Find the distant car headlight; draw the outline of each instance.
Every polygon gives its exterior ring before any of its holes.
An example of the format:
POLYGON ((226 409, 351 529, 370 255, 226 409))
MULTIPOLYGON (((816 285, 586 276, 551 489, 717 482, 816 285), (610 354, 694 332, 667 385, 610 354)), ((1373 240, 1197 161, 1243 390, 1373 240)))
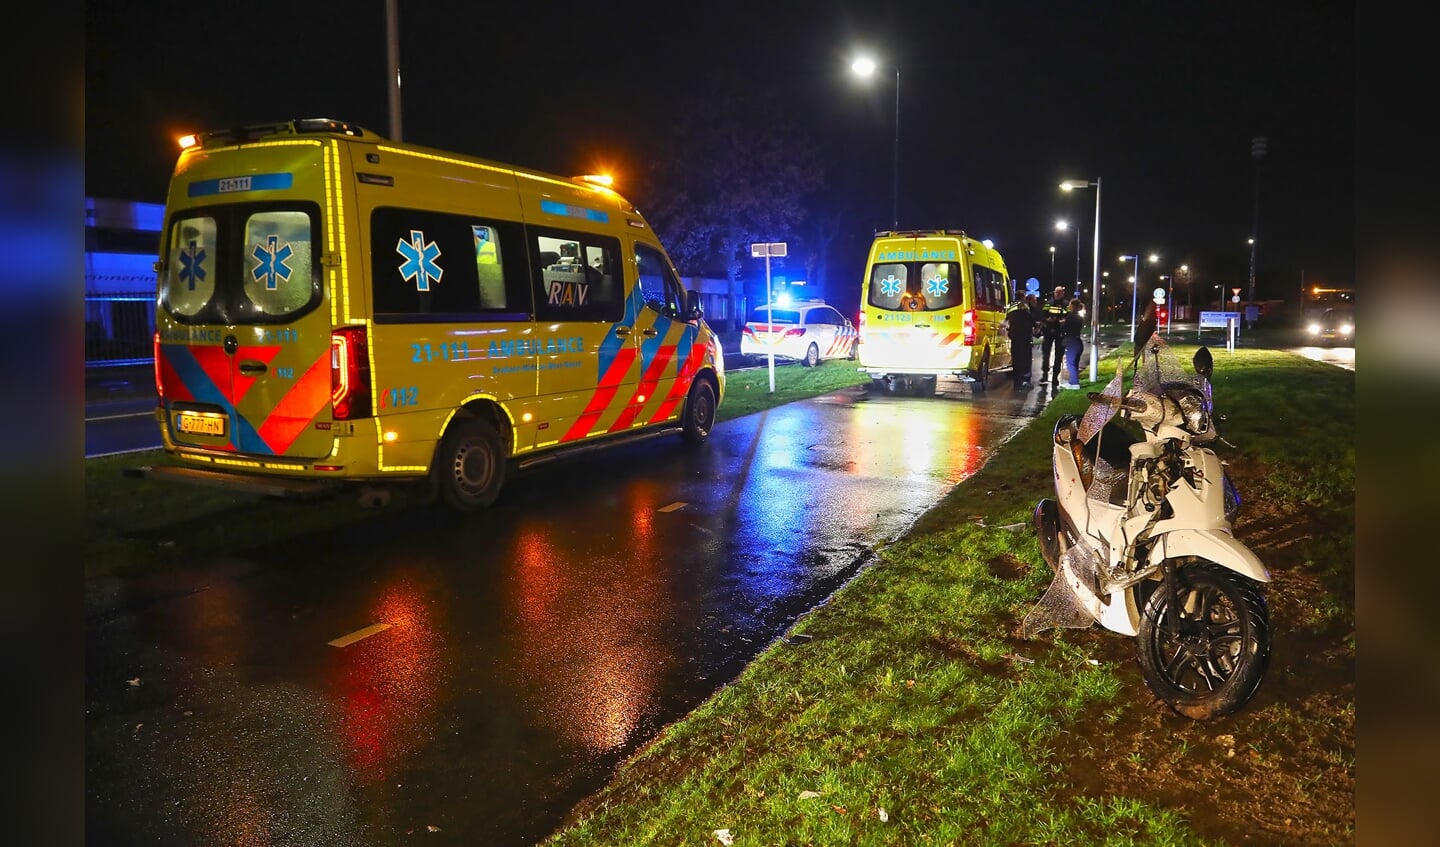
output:
POLYGON ((1312 323, 1307 326, 1308 333, 1314 335, 1319 333, 1321 328, 1318 323, 1312 323))
POLYGON ((1349 335, 1353 333, 1354 329, 1353 324, 1342 324, 1339 329, 1340 333, 1343 335, 1349 335))

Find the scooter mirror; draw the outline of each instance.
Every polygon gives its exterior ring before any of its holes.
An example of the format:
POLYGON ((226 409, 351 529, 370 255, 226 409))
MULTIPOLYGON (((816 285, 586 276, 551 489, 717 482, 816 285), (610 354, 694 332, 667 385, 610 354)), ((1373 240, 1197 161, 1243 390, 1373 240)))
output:
POLYGON ((1207 380, 1211 378, 1213 371, 1214 362, 1212 354, 1207 347, 1203 346, 1196 351, 1193 360, 1193 365, 1196 372, 1207 380))

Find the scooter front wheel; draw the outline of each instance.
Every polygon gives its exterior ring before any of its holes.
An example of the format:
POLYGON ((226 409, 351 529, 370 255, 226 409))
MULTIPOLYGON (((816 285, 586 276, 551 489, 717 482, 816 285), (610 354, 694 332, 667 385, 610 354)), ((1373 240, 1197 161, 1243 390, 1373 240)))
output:
POLYGON ((1171 592, 1162 584, 1151 593, 1145 605, 1138 633, 1139 647, 1138 661, 1147 684, 1157 696, 1179 714, 1201 721, 1233 714, 1255 694, 1268 664, 1271 644, 1267 607, 1257 584, 1229 570, 1208 563, 1184 565, 1173 569, 1175 608, 1171 609, 1171 592))

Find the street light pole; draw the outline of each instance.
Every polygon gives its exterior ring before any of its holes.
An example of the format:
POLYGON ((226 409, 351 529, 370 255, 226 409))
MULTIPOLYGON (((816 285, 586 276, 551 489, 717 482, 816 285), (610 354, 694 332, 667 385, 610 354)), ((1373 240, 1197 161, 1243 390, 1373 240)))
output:
MULTIPOLYGON (((895 74, 895 113, 894 142, 892 168, 892 230, 898 230, 898 170, 900 143, 900 68, 898 64, 894 65, 895 74)), ((868 77, 875 72, 877 65, 873 58, 866 56, 859 56, 852 62, 851 69, 857 76, 868 77)))
MULTIPOLYGON (((1076 238, 1075 251, 1075 262, 1076 268, 1075 275, 1076 279, 1073 288, 1066 286, 1072 290, 1072 296, 1079 296, 1079 288, 1081 281, 1079 277, 1080 271, 1080 231, 1077 225, 1074 229, 1076 238)), ((1056 230, 1063 231, 1071 228, 1069 222, 1064 220, 1058 220, 1056 223, 1056 230)), ((1052 290, 1053 288, 1053 278, 1052 280, 1052 290)))
POLYGON ((400 90, 401 81, 399 64, 398 19, 397 0, 386 0, 385 8, 386 19, 388 75, 390 79, 387 85, 390 127, 389 131, 391 140, 402 141, 400 90))
POLYGON ((1051 261, 1050 289, 1053 293, 1055 278, 1055 269, 1056 247, 1052 245, 1049 249, 1051 261))
POLYGON ((1139 274, 1138 270, 1139 266, 1139 253, 1132 255, 1124 255, 1120 256, 1121 261, 1134 260, 1134 275, 1132 279, 1132 309, 1130 335, 1130 341, 1133 345, 1136 335, 1136 306, 1138 299, 1139 274))
POLYGON ((898 230, 898 168, 900 144, 900 68, 896 64, 895 71, 895 123, 894 146, 892 168, 892 229, 898 230))
MULTIPOLYGON (((1098 335, 1100 278, 1099 259, 1101 224, 1101 178, 1097 177, 1094 181, 1081 181, 1067 180, 1060 183, 1061 190, 1092 187, 1096 188, 1096 199, 1093 249, 1094 253, 1092 287, 1092 305, 1090 343, 1089 377, 1091 382, 1098 381, 1098 353, 1097 349, 1098 335)), ((1077 247, 1077 278, 1078 276, 1078 245, 1077 247)))

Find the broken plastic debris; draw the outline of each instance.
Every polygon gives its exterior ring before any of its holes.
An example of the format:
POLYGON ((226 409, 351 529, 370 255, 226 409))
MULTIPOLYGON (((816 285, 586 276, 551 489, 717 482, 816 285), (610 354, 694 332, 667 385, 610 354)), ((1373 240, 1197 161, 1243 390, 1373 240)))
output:
POLYGON ((1030 525, 1024 522, 1023 522, 1000 526, 998 529, 1014 531, 1020 531, 1025 529, 1030 525))
POLYGON ((733 845, 734 838, 731 832, 727 827, 723 829, 717 829, 713 831, 714 836, 718 839, 722 845, 733 845))
POLYGON ((803 790, 798 795, 798 799, 806 799, 817 798, 822 796, 820 793, 812 790, 803 790))
POLYGON ((1099 660, 1092 658, 1088 659, 1087 658, 1087 662, 1092 665, 1098 667, 1100 664, 1099 660))
POLYGON ((139 687, 141 684, 141 679, 138 677, 137 677, 127 680, 127 684, 132 687, 139 687))
POLYGON ((881 806, 877 811, 877 815, 879 819, 882 823, 888 822, 889 816, 886 810, 881 806))
POLYGON ((1035 659, 1023 656, 1017 653, 1012 653, 1007 655, 1007 657, 1023 663, 1030 664, 1035 663, 1035 659))
POLYGON ((837 814, 843 815, 847 814, 846 808, 842 806, 832 804, 831 807, 837 814))
POLYGON ((427 825, 427 831, 433 833, 440 832, 441 828, 437 826, 433 825, 427 825))

